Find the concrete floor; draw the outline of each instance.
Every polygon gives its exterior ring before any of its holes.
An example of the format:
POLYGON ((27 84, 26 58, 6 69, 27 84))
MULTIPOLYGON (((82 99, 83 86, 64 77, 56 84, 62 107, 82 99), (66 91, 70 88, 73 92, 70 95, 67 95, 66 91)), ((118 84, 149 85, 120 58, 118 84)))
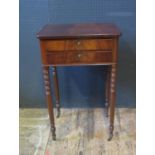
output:
POLYGON ((57 141, 52 141, 50 130, 49 119, 47 109, 20 109, 20 155, 67 155, 135 155, 136 143, 135 145, 136 137, 136 130, 135 123, 136 111, 135 109, 121 108, 116 108, 115 119, 115 127, 113 140, 109 142, 107 141, 108 133, 108 126, 109 122, 105 115, 104 109, 100 108, 86 109, 75 108, 73 109, 61 109, 61 118, 55 119, 56 127, 57 141))

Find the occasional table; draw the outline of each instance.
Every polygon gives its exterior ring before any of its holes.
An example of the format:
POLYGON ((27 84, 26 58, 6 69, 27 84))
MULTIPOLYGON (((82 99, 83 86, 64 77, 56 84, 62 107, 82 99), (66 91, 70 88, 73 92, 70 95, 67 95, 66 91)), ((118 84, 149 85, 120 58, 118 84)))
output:
POLYGON ((116 25, 112 24, 104 23, 90 23, 88 24, 69 24, 49 25, 45 25, 37 34, 37 38, 39 39, 41 51, 42 65, 44 81, 46 98, 47 98, 47 105, 50 119, 52 135, 53 140, 56 140, 55 127, 52 96, 51 93, 50 82, 49 67, 52 66, 52 70, 54 82, 54 90, 56 98, 57 117, 61 116, 60 115, 60 100, 58 83, 57 74, 57 66, 69 66, 92 65, 107 65, 106 86, 106 99, 105 104, 107 115, 109 111, 110 119, 109 132, 109 136, 108 140, 111 140, 113 136, 114 124, 115 101, 116 95, 116 77, 118 57, 118 46, 119 38, 121 34, 119 30, 116 25))

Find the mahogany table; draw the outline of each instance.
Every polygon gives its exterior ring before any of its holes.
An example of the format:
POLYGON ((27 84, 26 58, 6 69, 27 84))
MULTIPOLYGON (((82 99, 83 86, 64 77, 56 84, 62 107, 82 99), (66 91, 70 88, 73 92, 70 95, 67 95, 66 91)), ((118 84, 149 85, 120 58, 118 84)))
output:
POLYGON ((110 117, 109 136, 108 140, 111 140, 113 136, 114 124, 115 99, 116 93, 115 86, 116 88, 116 75, 118 56, 118 41, 121 34, 118 28, 113 24, 95 23, 89 24, 75 24, 53 25, 47 25, 42 28, 37 34, 37 38, 39 39, 40 43, 42 61, 45 90, 47 101, 47 105, 49 113, 52 134, 53 140, 56 140, 55 127, 54 118, 53 105, 50 85, 49 68, 52 65, 54 81, 55 93, 56 99, 57 117, 60 117, 60 112, 59 93, 56 66, 94 65, 107 65, 108 73, 107 71, 106 86, 106 101, 105 105, 108 117, 108 111, 110 111, 110 117))

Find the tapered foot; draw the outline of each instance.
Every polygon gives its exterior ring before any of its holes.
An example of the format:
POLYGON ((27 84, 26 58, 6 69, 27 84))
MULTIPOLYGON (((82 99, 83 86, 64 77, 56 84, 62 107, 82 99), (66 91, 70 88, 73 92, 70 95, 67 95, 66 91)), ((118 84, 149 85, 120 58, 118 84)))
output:
POLYGON ((52 135, 52 138, 55 142, 56 140, 56 135, 52 135))
POLYGON ((60 104, 57 103, 56 105, 57 111, 57 116, 55 117, 59 118, 60 116, 60 104))
POLYGON ((109 136, 108 141, 112 141, 111 140, 113 137, 113 133, 109 133, 109 136))
POLYGON ((55 128, 53 127, 51 127, 52 137, 52 138, 55 142, 56 139, 55 128))
POLYGON ((111 125, 109 129, 109 136, 108 141, 110 141, 113 137, 113 126, 111 125))
POLYGON ((107 101, 105 104, 105 111, 106 117, 108 117, 109 105, 107 101))
POLYGON ((60 108, 57 112, 57 113, 56 117, 59 118, 60 116, 60 108))

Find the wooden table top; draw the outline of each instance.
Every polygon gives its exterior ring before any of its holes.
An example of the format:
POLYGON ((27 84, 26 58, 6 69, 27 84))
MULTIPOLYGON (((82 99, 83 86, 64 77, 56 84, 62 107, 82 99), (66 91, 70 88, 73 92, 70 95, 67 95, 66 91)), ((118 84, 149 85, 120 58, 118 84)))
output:
POLYGON ((111 37, 120 36, 121 34, 121 33, 117 26, 113 24, 107 23, 85 23, 81 24, 67 24, 49 25, 45 25, 37 34, 37 38, 42 39, 40 40, 47 39, 62 39, 67 38, 65 39, 74 38, 84 38, 95 37, 93 38, 102 37, 111 37))

